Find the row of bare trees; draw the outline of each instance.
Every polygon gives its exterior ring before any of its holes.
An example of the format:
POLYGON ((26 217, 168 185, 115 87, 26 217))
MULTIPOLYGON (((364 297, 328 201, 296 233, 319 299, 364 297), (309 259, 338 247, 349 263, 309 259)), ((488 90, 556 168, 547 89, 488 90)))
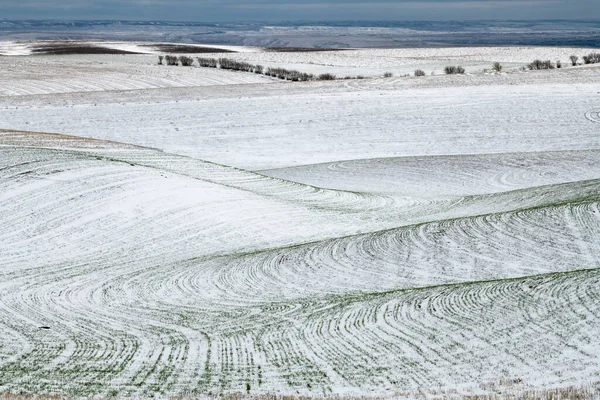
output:
MULTIPOLYGON (((229 70, 241 71, 265 75, 278 78, 283 80, 298 81, 327 80, 334 80, 338 78, 334 75, 329 73, 317 75, 305 73, 294 70, 290 70, 283 68, 265 68, 261 65, 254 65, 246 62, 223 58, 216 59, 197 57, 199 67, 214 68, 219 68, 229 70)), ((194 66, 194 58, 187 56, 183 56, 161 55, 159 58, 159 64, 173 65, 194 66)), ((530 70, 542 70, 560 68, 562 67, 560 60, 555 63, 549 60, 535 60, 526 66, 530 70)), ((582 57, 584 64, 591 64, 600 63, 600 53, 591 53, 582 57)), ((465 69, 460 66, 446 66, 444 72, 449 75, 465 73, 465 69)), ((492 68, 495 72, 501 72, 503 68, 499 62, 494 62, 492 68)), ((574 66, 578 65, 579 57, 573 54, 570 58, 571 64, 574 66)), ((425 72, 421 70, 416 70, 413 75, 417 77, 425 76, 425 72)), ((384 77, 392 77, 393 73, 385 72, 384 77)))
MULTIPOLYGON (((198 66, 208 68, 218 68, 228 70, 240 71, 266 75, 285 80, 296 81, 329 80, 334 80, 338 78, 332 74, 323 74, 317 75, 304 73, 294 70, 290 70, 282 68, 269 68, 265 69, 262 65, 255 65, 245 62, 224 58, 216 59, 197 57, 198 66)), ((194 66, 194 61, 193 57, 183 56, 178 57, 169 55, 165 56, 160 55, 158 64, 163 66, 163 61, 168 65, 175 66, 179 65, 186 66, 194 66)))
MULTIPOLYGON (((557 69, 562 67, 561 61, 559 60, 554 63, 549 60, 541 61, 543 60, 535 60, 527 66, 529 70, 557 69)), ((582 56, 583 64, 591 64, 600 63, 600 53, 590 53, 590 54, 582 56)), ((580 58, 576 55, 572 55, 569 57, 572 66, 580 65, 578 62, 580 58)))

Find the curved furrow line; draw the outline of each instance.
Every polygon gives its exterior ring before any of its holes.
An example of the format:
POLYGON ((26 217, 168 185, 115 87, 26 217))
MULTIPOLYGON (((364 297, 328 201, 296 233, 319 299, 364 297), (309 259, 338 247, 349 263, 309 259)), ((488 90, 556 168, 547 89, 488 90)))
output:
MULTIPOLYGON (((366 224, 376 229, 394 224, 387 211, 394 209, 401 219, 406 214, 423 213, 427 208, 431 208, 435 205, 432 201, 422 202, 409 199, 391 198, 374 195, 327 190, 269 178, 245 171, 182 157, 164 155, 163 153, 139 150, 113 152, 109 150, 97 151, 86 150, 85 153, 91 157, 101 157, 99 161, 120 162, 154 168, 163 174, 165 170, 204 181, 246 191, 277 201, 281 201, 294 207, 301 205, 320 212, 337 214, 351 225, 344 230, 354 233, 356 228, 350 227, 366 224)), ((452 202, 443 201, 436 204, 436 212, 450 206, 452 202)), ((74 138, 66 137, 59 139, 69 143, 74 138)), ((2 135, 10 142, 10 133, 2 135)), ((48 141, 47 135, 41 134, 43 140, 48 141)), ((90 142, 87 138, 81 142, 90 142)))
MULTIPOLYGON (((292 220, 296 218, 312 223, 311 219, 331 219, 329 211, 317 216, 313 211, 291 205, 277 204, 249 194, 241 201, 237 191, 224 187, 214 187, 207 183, 186 180, 190 178, 161 177, 160 172, 132 167, 128 165, 107 163, 101 160, 84 160, 79 165, 79 172, 67 167, 49 177, 55 184, 33 192, 36 196, 24 193, 24 199, 32 205, 19 208, 14 217, 7 220, 7 224, 15 224, 24 217, 42 219, 37 224, 39 229, 56 238, 62 234, 61 229, 66 230, 78 228, 68 224, 69 219, 81 225, 86 223, 109 222, 119 217, 126 223, 120 227, 112 226, 113 233, 126 237, 131 230, 137 229, 135 220, 142 218, 149 228, 153 227, 157 236, 150 238, 156 243, 182 243, 196 236, 202 236, 213 243, 215 234, 220 240, 220 248, 226 241, 226 235, 238 236, 227 224, 238 218, 237 224, 243 225, 245 221, 256 219, 264 209, 292 220), (178 213, 196 216, 188 221, 189 228, 197 232, 185 232, 185 226, 174 224, 178 213), (186 198, 180 198, 182 189, 191 195, 186 198), (222 208, 228 201, 237 207, 222 208), (177 233, 177 238, 166 239, 170 233, 177 233), (207 205, 214 211, 212 215, 206 213, 207 205), (98 175, 98 180, 88 179, 90 175, 98 175), (59 221, 64 223, 59 230, 55 229, 59 221), (158 189, 154 184, 158 179, 162 180, 158 189), (52 220, 44 223, 43 219, 55 216, 52 220), (204 231, 197 230, 199 226, 206 227, 204 231), (118 192, 127 197, 119 199, 118 192), (72 212, 81 206, 80 213, 72 212), (102 184, 103 173, 107 184, 102 184), (172 221, 161 221, 161 216, 172 221), (88 220, 82 219, 80 215, 86 215, 88 220), (76 200, 72 205, 66 200, 76 200), (77 197, 83 195, 92 195, 85 198, 77 197), (98 212, 93 209, 98 208, 105 211, 98 212), (211 236, 210 229, 217 231, 211 236)), ((283 229, 267 227, 267 221, 263 221, 258 227, 255 223, 245 224, 249 229, 260 233, 266 242, 269 231, 283 229)), ((86 230, 88 235, 101 236, 107 229, 86 230)), ((15 243, 15 239, 7 236, 5 243, 15 243)), ((33 183, 38 185, 38 178, 30 177, 33 183)), ((22 225, 10 235, 18 235, 22 225)), ((143 234, 148 237, 149 229, 143 234)), ((89 240, 90 236, 81 239, 89 240)))
MULTIPOLYGON (((415 202, 412 200, 406 201, 402 199, 399 203, 397 198, 385 200, 379 205, 372 209, 375 220, 372 220, 370 216, 367 218, 352 215, 353 211, 349 216, 353 218, 358 217, 362 221, 355 221, 364 223, 371 224, 375 221, 378 228, 387 224, 399 225, 393 220, 410 219, 419 218, 432 212, 436 208, 437 213, 450 207, 458 208, 459 214, 465 216, 473 212, 476 214, 482 212, 482 210, 472 210, 468 207, 473 207, 472 202, 477 203, 483 201, 483 204, 487 203, 485 196, 482 199, 476 198, 471 199, 466 203, 459 201, 448 201, 446 200, 434 202, 429 201, 423 202, 415 202), (390 210, 395 208, 397 215, 395 218, 390 218, 390 210), (390 205, 389 201, 393 201, 394 205, 390 205), (380 213, 385 209, 387 213, 380 213)), ((239 188, 252 191, 264 196, 273 196, 266 191, 260 188, 261 185, 256 184, 256 175, 245 171, 238 170, 234 168, 226 167, 176 156, 164 156, 171 159, 168 163, 163 160, 161 162, 162 153, 158 153, 139 151, 132 152, 119 152, 121 157, 125 154, 134 154, 138 159, 129 159, 129 162, 138 162, 142 165, 151 166, 159 168, 161 163, 164 165, 178 165, 173 171, 178 171, 175 173, 183 173, 187 169, 186 174, 201 179, 207 180, 207 176, 202 173, 198 176, 198 166, 203 167, 209 165, 211 171, 208 180, 215 183, 228 185, 229 184, 221 179, 214 179, 214 176, 222 174, 229 176, 251 177, 250 187, 244 188, 238 185, 239 188), (215 168, 220 171, 215 173, 215 168), (189 171, 196 171, 190 174, 189 171), (147 161, 149 157, 152 161, 147 161)), ((323 204, 330 204, 324 209, 341 211, 346 208, 351 204, 365 214, 369 208, 368 204, 378 204, 368 197, 373 195, 356 194, 334 191, 327 191, 337 196, 344 195, 340 199, 333 202, 327 200, 327 195, 317 194, 315 198, 312 195, 308 198, 297 193, 292 196, 286 196, 277 195, 276 198, 288 202, 303 203, 299 199, 305 198, 309 199, 304 203, 309 206, 316 204, 321 204, 318 208, 323 208, 323 204), (356 202, 356 196, 368 196, 361 200, 356 202), (344 204, 341 210, 340 204, 344 204)), ((295 187, 299 186, 312 191, 321 191, 322 189, 309 187, 289 182, 283 182, 284 185, 295 187)), ((512 194, 506 194, 506 199, 513 203, 516 199, 511 198, 512 194)), ((278 182, 278 189, 273 191, 278 193, 284 191, 278 182)), ((267 180, 270 186, 274 180, 267 180)), ((511 207, 508 202, 504 207, 511 207)), ((531 199, 535 202, 535 197, 531 199)))
MULTIPOLYGON (((426 217, 438 220, 411 226, 409 218, 401 221, 404 227, 289 246, 294 243, 338 235, 373 217, 382 218, 392 196, 319 189, 201 162, 184 161, 149 150, 131 149, 57 150, 2 147, 0 186, 9 195, 0 198, 0 218, 7 228, 0 233, 0 311, 0 336, 8 338, 0 349, 0 390, 36 393, 56 392, 79 394, 170 395, 190 390, 215 393, 237 392, 338 393, 342 390, 382 393, 522 376, 526 379, 565 383, 590 376, 598 350, 599 319, 597 258, 600 234, 597 180, 564 183, 452 200, 461 207, 450 220, 444 212, 426 217), (574 372, 562 373, 565 364, 578 364, 574 372), (541 272, 558 274, 520 278, 541 272), (352 204, 337 212, 333 205, 352 204), (269 195, 279 187, 284 194, 269 195), (322 201, 327 207, 309 206, 322 201)), ((406 210, 399 201, 387 216, 392 226, 406 210)), ((406 207, 434 207, 435 201, 406 203, 406 207)), ((385 225, 375 220, 367 228, 385 225)))
MULTIPOLYGON (((37 296, 31 300, 19 299, 16 304, 36 304, 28 310, 14 308, 14 314, 31 315, 40 320, 36 307, 43 304, 44 312, 54 316, 52 330, 60 330, 63 324, 70 332, 70 340, 66 340, 72 350, 67 356, 63 354, 47 365, 45 369, 50 369, 59 376, 70 376, 78 382, 99 382, 87 376, 100 373, 105 386, 111 381, 118 382, 123 389, 136 392, 140 386, 149 387, 157 386, 151 391, 168 390, 165 386, 168 382, 191 385, 199 357, 203 356, 200 348, 203 342, 194 331, 166 321, 162 323, 152 308, 147 319, 148 323, 139 326, 140 316, 144 307, 139 305, 127 312, 128 307, 122 310, 131 301, 126 298, 107 304, 98 300, 98 294, 104 291, 104 282, 98 279, 98 274, 92 270, 88 275, 75 275, 68 280, 63 279, 51 284, 39 284, 40 288, 28 290, 37 296), (135 340, 126 340, 129 344, 128 351, 103 351, 104 357, 97 358, 97 353, 93 350, 98 346, 115 347, 114 342, 124 334, 128 335, 135 340), (68 284, 69 290, 60 292, 65 283, 68 284), (151 364, 138 361, 148 359, 153 360, 151 364), (72 312, 74 308, 78 311, 75 318, 72 312), (89 373, 89 366, 93 366, 93 370, 89 373), (42 294, 42 298, 37 298, 38 293, 42 294)), ((95 386, 88 389, 93 393, 101 387, 95 386)))
MULTIPOLYGON (((406 316, 391 313, 387 319, 379 318, 372 320, 362 318, 360 324, 348 324, 347 319, 359 316, 352 304, 329 310, 327 314, 316 314, 334 323, 316 341, 327 343, 351 340, 360 341, 365 347, 365 340, 380 340, 372 345, 379 349, 387 349, 389 337, 377 334, 366 335, 349 330, 380 332, 383 320, 387 330, 416 330, 421 341, 438 350, 438 355, 421 344, 415 347, 423 350, 432 359, 416 361, 418 365, 428 364, 424 370, 426 381, 433 385, 444 384, 443 377, 450 371, 459 375, 475 372, 478 365, 486 366, 479 375, 484 379, 485 372, 491 373, 499 361, 503 366, 500 372, 505 369, 521 372, 544 367, 530 363, 533 358, 522 353, 537 353, 567 343, 582 332, 581 325, 574 324, 574 328, 563 335, 555 333, 568 328, 571 321, 579 320, 581 316, 573 315, 571 308, 580 301, 585 289, 597 285, 600 278, 597 270, 585 272, 544 277, 545 283, 532 289, 541 299, 516 302, 530 297, 529 293, 521 289, 523 282, 527 282, 527 278, 510 282, 494 282, 451 287, 441 293, 436 289, 424 289, 426 298, 435 293, 432 305, 418 310, 419 315, 411 319, 414 326, 406 323, 406 316), (465 294, 478 298, 478 308, 474 309, 460 301, 465 294), (541 304, 550 307, 547 311, 534 314, 526 313, 535 309, 541 304), (561 307, 552 307, 552 297, 569 305, 561 307), (427 331, 444 333, 439 338, 434 335, 424 335, 423 328, 427 331), (473 335, 468 348, 464 348, 465 335, 473 335), (535 332, 544 334, 548 340, 540 342, 535 332), (483 309, 493 308, 495 315, 483 314, 483 309), (342 320, 346 329, 345 335, 339 336, 342 320), (438 366, 440 376, 435 377, 437 370, 429 368, 431 364, 438 366), (516 334, 526 342, 513 342, 516 334), (503 358, 495 359, 498 350, 503 358), (453 304, 449 309, 442 304, 453 304), (489 339, 483 342, 478 336, 489 339), (331 316, 332 311, 340 317, 331 316), (509 354, 512 362, 506 361, 509 354), (518 307, 507 307, 516 303, 518 307), (479 360, 471 360, 475 357, 483 358, 479 360), (519 343, 518 349, 512 347, 519 343)), ((365 378, 349 360, 359 360, 364 356, 377 357, 377 353, 361 353, 360 347, 341 346, 334 352, 324 354, 332 358, 327 361, 345 369, 347 378, 354 377, 356 385, 362 385, 365 378)), ((364 313, 365 307, 373 309, 393 308, 397 302, 406 303, 419 293, 408 292, 396 295, 384 295, 381 300, 357 300, 356 307, 364 313)), ((387 363, 383 361, 384 354, 377 359, 360 363, 366 370, 391 363, 397 372, 399 357, 386 358, 387 363)), ((589 364, 589 354, 579 353, 558 353, 565 357, 583 358, 589 364)), ((542 364, 552 363, 551 357, 541 357, 542 364)), ((595 330, 600 329, 597 317, 593 325, 595 330)), ((408 314, 417 313, 417 309, 411 308, 408 314)), ((313 330, 315 326, 310 325, 303 328, 313 330)), ((586 297, 584 303, 593 300, 586 297)))
POLYGON ((298 298, 315 294, 328 294, 392 289, 445 283, 506 278, 547 272, 575 270, 584 265, 594 268, 598 265, 590 259, 589 252, 598 252, 599 224, 587 220, 597 206, 595 202, 576 205, 566 205, 433 223, 273 250, 258 253, 201 260, 191 260, 172 265, 162 271, 158 268, 149 269, 138 276, 135 285, 154 281, 149 299, 177 296, 192 301, 198 295, 225 304, 251 304, 263 301, 298 298), (584 252, 569 244, 577 240, 588 250, 584 252), (571 221, 571 215, 576 215, 578 219, 571 221))
MULTIPOLYGON (((433 316, 437 315, 437 319, 442 315, 450 314, 451 315, 456 315, 456 305, 454 301, 444 303, 439 301, 440 295, 436 295, 433 299, 429 300, 426 310, 433 316)), ((498 288, 493 286, 487 289, 488 294, 485 296, 489 297, 502 298, 508 304, 519 304, 514 297, 515 296, 514 291, 515 285, 510 286, 504 285, 499 292, 498 288)), ((334 337, 340 337, 340 341, 342 336, 348 341, 348 329, 353 326, 358 327, 364 326, 364 323, 353 324, 343 323, 339 321, 334 321, 334 325, 337 324, 338 326, 343 325, 344 329, 338 329, 335 333, 334 337)), ((513 313, 518 311, 518 307, 514 309, 505 306, 494 314, 486 313, 486 314, 490 320, 501 318, 502 313, 504 313, 508 310, 513 313)), ((360 351, 353 347, 348 348, 345 344, 340 348, 338 344, 330 350, 325 352, 332 355, 331 356, 343 350, 352 353, 355 352, 360 351)), ((434 325, 419 333, 419 337, 428 337, 424 332, 434 332, 439 329, 438 320, 436 320, 434 325)), ((521 366, 525 366, 528 364, 523 364, 523 358, 519 356, 517 352, 513 352, 512 357, 516 360, 521 363, 521 366)), ((447 324, 455 325, 455 329, 461 328, 461 325, 456 323, 455 318, 446 319, 447 324)), ((359 350, 364 345, 365 341, 365 336, 359 334, 361 346, 358 346, 359 350)), ((350 317, 359 318, 354 315, 363 315, 364 311, 358 311, 350 317)), ((331 343, 333 340, 316 340, 327 343, 331 343)), ((541 315, 536 315, 533 319, 539 319, 541 315)), ((456 350, 457 348, 455 343, 451 348, 456 350)), ((507 349, 506 354, 511 354, 510 349, 507 349)), ((444 348, 443 352, 447 353, 449 349, 444 348)), ((486 307, 492 304, 491 303, 485 303, 486 307)), ((473 322, 469 317, 469 324, 473 322)), ((528 300, 527 305, 532 304, 528 300)), ((556 312, 556 310, 552 308, 552 312, 556 312)), ((371 336, 369 337, 376 337, 379 335, 371 336)), ((473 310, 471 309, 469 313, 473 310)))
POLYGON ((377 193, 393 193, 420 198, 437 198, 441 196, 456 196, 477 195, 502 192, 530 187, 599 178, 600 172, 597 161, 599 154, 599 150, 583 150, 581 151, 567 151, 523 153, 485 154, 387 158, 349 160, 320 164, 316 164, 262 171, 266 175, 333 189, 350 190, 358 190, 377 193))
POLYGON ((585 116, 589 121, 593 122, 600 123, 600 108, 596 108, 586 112, 585 116))
POLYGON ((350 212, 367 212, 402 207, 405 212, 412 208, 423 207, 425 202, 409 198, 390 197, 366 193, 330 190, 281 179, 276 179, 240 169, 189 158, 161 153, 134 152, 130 153, 106 154, 112 158, 161 170, 180 174, 205 181, 252 192, 264 196, 326 210, 346 210, 350 212))

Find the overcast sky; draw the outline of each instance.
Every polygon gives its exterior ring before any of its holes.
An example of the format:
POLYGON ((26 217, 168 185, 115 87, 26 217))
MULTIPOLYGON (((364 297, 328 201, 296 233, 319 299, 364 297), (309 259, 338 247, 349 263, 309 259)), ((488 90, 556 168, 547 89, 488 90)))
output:
POLYGON ((0 18, 15 19, 116 19, 201 21, 300 20, 448 20, 503 19, 517 20, 532 19, 600 19, 600 0, 376 0, 371 2, 364 0, 330 0, 326 1, 310 0, 0 0, 0 18))

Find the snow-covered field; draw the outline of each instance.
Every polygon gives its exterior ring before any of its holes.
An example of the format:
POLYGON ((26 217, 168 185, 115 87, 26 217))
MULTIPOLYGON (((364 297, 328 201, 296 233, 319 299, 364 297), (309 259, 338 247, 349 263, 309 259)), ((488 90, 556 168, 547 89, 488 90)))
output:
MULTIPOLYGON (((118 396, 226 393, 391 396, 403 393, 485 393, 491 386, 510 393, 542 388, 597 384, 600 380, 600 148, 600 68, 580 67, 551 71, 487 74, 474 67, 480 58, 518 63, 549 54, 569 54, 571 49, 470 49, 412 50, 411 64, 420 50, 424 66, 450 58, 474 68, 470 75, 291 83, 242 72, 161 66, 145 55, 14 56, 0 57, 0 366, 0 391, 118 396)), ((359 50, 360 58, 343 60, 350 53, 271 53, 254 51, 231 55, 256 63, 337 60, 347 68, 384 68, 405 50, 359 50)))
POLYGON ((271 78, 262 75, 237 73, 226 71, 216 71, 211 69, 189 68, 159 68, 156 56, 129 56, 121 55, 81 56, 64 56, 0 57, 0 96, 16 96, 97 91, 101 92, 165 88, 174 87, 194 87, 220 85, 235 85, 273 82, 271 78))
POLYGON ((312 73, 333 73, 341 77, 362 75, 367 77, 374 76, 382 76, 386 71, 398 75, 412 75, 416 69, 421 69, 427 74, 444 74, 444 67, 448 65, 462 65, 469 72, 479 72, 485 69, 492 70, 492 62, 501 62, 506 70, 517 70, 535 59, 561 61, 563 65, 570 65, 569 59, 570 55, 586 55, 597 50, 582 48, 522 47, 470 47, 466 48, 417 48, 395 49, 358 49, 310 53, 302 52, 267 52, 230 54, 226 57, 274 67, 282 67, 312 73))

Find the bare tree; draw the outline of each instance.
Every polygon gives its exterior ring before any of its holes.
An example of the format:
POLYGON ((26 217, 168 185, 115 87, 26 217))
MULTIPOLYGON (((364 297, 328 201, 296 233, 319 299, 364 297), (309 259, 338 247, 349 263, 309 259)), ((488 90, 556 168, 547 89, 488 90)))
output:
POLYGON ((326 73, 318 76, 318 79, 321 80, 335 80, 336 78, 336 76, 332 74, 328 73, 326 73))
POLYGON ((217 59, 209 58, 203 58, 199 57, 198 60, 199 66, 209 68, 217 68, 218 64, 218 63, 217 59))
POLYGON ((177 56, 173 56, 169 55, 165 56, 166 65, 175 66, 179 65, 178 62, 179 61, 177 56))
POLYGON ((572 66, 576 66, 577 64, 577 60, 578 62, 579 57, 575 55, 571 55, 570 58, 570 60, 572 64, 572 66))
POLYGON ((463 74, 465 73, 465 69, 460 66, 446 66, 444 70, 445 74, 463 74))
POLYGON ((550 61, 548 60, 544 61, 540 60, 535 60, 527 66, 531 70, 538 70, 553 69, 555 68, 554 64, 550 61))
POLYGON ((182 66, 192 66, 194 61, 192 57, 184 56, 180 56, 179 58, 179 62, 180 60, 182 66))
POLYGON ((585 64, 589 64, 600 63, 600 53, 591 53, 586 56, 583 56, 583 59, 585 64))

